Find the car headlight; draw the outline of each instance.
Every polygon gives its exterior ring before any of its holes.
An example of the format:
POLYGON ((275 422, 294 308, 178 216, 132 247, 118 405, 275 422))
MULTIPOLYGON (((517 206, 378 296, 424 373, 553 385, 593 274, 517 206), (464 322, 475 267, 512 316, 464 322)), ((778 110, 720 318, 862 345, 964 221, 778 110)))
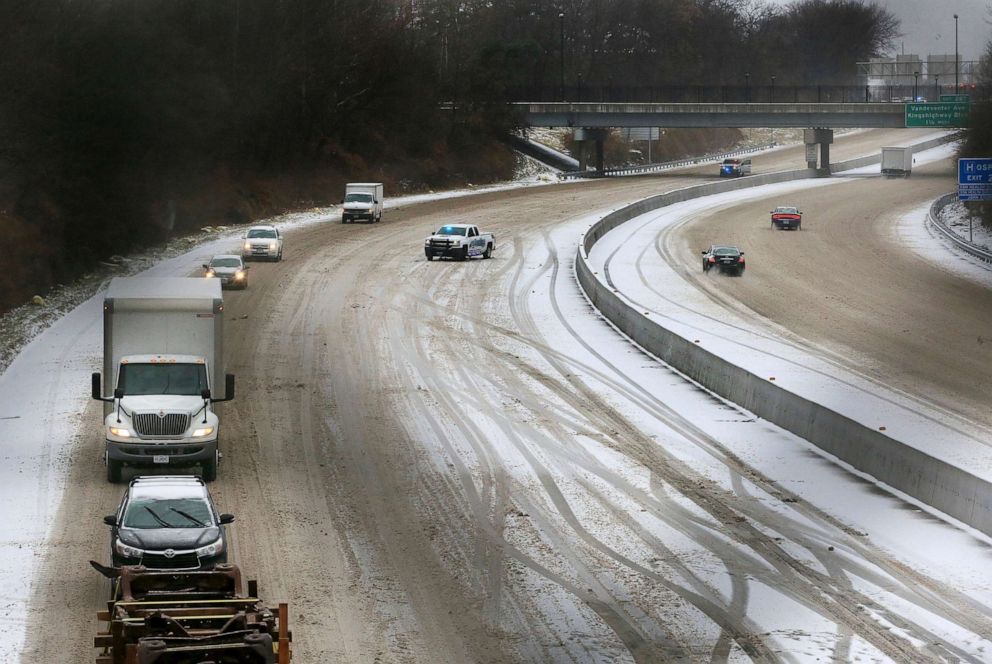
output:
POLYGON ((215 429, 211 426, 195 429, 192 434, 192 437, 203 437, 212 434, 215 429))
POLYGON ((243 248, 246 250, 251 250, 252 246, 251 243, 247 242, 246 241, 243 248))
POLYGON ((131 432, 126 428, 110 427, 109 431, 113 435, 118 437, 127 438, 131 436, 131 432))
POLYGON ((239 280, 243 279, 245 275, 243 271, 239 271, 235 273, 234 278, 235 280, 239 280))
POLYGON ((278 245, 274 242, 273 242, 269 244, 269 249, 273 251, 276 250, 277 246, 278 245))
POLYGON ((127 545, 122 542, 117 538, 114 543, 114 550, 119 555, 126 558, 141 558, 145 554, 143 550, 127 545))
POLYGON ((198 557, 209 557, 218 555, 224 551, 225 545, 223 538, 220 538, 212 544, 196 549, 196 553, 198 557))
POLYGON ((205 274, 205 278, 210 278, 215 277, 215 272, 212 270, 207 270, 205 274))

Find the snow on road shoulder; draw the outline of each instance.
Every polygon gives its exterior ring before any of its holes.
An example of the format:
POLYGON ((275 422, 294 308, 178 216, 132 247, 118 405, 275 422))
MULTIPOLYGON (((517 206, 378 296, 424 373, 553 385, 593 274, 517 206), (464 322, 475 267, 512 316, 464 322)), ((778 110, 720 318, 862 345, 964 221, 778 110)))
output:
MULTIPOLYGON (((736 493, 773 514, 768 521, 781 520, 782 531, 768 533, 793 555, 816 570, 825 554, 850 561, 851 569, 865 569, 864 579, 853 573, 850 581, 868 597, 877 597, 880 606, 893 604, 887 595, 905 582, 874 575, 863 566, 878 552, 987 606, 992 605, 992 591, 984 571, 991 538, 966 527, 959 528, 931 517, 926 508, 899 494, 878 490, 877 483, 803 440, 715 396, 661 362, 647 359, 644 351, 625 338, 592 308, 572 279, 549 277, 528 286, 530 306, 545 344, 570 361, 569 365, 602 399, 672 456, 716 482, 729 493, 736 493), (686 438, 679 432, 687 430, 660 416, 659 403, 719 443, 719 448, 686 438), (767 484, 751 482, 757 475, 735 478, 734 456, 782 489, 770 492, 767 484), (811 518, 821 511, 844 525, 836 528, 828 520, 811 518), (558 313, 547 305, 556 302, 558 313)), ((776 588, 748 577, 748 613, 793 661, 822 661, 830 658, 839 639, 835 625, 824 625, 823 617, 794 606, 776 588)), ((715 587, 727 589, 728 570, 704 552, 631 504, 629 510, 641 526, 665 542, 690 568, 715 587)), ((581 438, 584 448, 605 467, 648 495, 659 480, 629 457, 595 437, 581 438)), ((596 503, 583 499, 581 489, 565 485, 571 508, 599 539, 613 543, 632 559, 652 567, 634 543, 609 531, 596 503)), ((909 605, 904 611, 936 634, 980 658, 986 644, 966 630, 909 605)), ((574 256, 580 236, 590 223, 584 218, 555 230, 551 236, 557 256, 574 256)), ((856 638, 848 658, 886 661, 870 645, 856 638)), ((527 264, 541 262, 536 249, 527 264)))

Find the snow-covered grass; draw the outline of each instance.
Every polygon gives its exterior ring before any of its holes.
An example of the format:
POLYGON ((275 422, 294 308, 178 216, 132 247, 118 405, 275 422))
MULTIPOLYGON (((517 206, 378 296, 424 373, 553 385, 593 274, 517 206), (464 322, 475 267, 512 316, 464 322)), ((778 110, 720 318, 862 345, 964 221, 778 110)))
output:
POLYGON ((972 214, 963 202, 958 201, 945 206, 940 213, 940 220, 950 229, 963 239, 985 249, 992 249, 992 230, 982 224, 980 218, 972 214))

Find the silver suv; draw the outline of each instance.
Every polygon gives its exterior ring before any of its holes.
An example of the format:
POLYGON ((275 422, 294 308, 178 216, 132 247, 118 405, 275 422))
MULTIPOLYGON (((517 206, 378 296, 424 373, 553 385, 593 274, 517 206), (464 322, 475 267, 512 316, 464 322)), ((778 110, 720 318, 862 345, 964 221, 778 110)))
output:
POLYGON ((283 239, 278 229, 270 225, 261 225, 251 227, 246 234, 242 248, 242 255, 244 259, 256 258, 280 261, 282 257, 283 247, 283 239))

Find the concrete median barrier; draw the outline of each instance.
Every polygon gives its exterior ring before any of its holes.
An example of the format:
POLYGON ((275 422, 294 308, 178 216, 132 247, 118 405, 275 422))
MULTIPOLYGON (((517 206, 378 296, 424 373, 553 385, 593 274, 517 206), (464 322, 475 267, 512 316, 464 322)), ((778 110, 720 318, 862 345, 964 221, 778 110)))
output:
MULTIPOLYGON (((575 266, 577 281, 594 307, 618 329, 646 350, 720 396, 803 438, 862 472, 988 535, 992 535, 992 483, 988 477, 925 452, 850 417, 783 388, 707 350, 649 318, 633 307, 622 294, 614 292, 601 275, 596 274, 588 259, 592 246, 608 232, 629 220, 656 209, 697 198, 744 188, 823 176, 827 174, 810 169, 802 169, 695 186, 648 198, 606 215, 586 232, 578 249, 575 266)), ((834 172, 867 166, 880 161, 880 154, 836 164, 829 171, 834 172)), ((953 140, 953 136, 944 136, 914 145, 916 152, 953 140)))

